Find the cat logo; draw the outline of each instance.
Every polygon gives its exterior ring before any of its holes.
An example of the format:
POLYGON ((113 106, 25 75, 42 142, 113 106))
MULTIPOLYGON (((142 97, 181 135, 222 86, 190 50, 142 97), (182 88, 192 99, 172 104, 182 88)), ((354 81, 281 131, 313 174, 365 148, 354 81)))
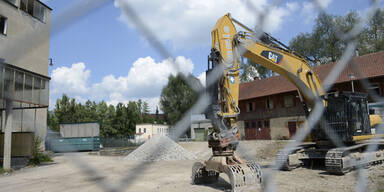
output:
POLYGON ((277 64, 280 64, 281 60, 282 60, 283 56, 277 53, 270 51, 262 51, 261 55, 271 61, 277 64))

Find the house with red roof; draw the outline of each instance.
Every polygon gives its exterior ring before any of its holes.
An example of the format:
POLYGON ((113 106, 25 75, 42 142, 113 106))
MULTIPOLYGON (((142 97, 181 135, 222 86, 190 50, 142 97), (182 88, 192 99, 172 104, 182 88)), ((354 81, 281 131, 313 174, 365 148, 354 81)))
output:
MULTIPOLYGON (((239 127, 246 139, 278 139, 289 138, 293 136, 298 128, 305 120, 305 114, 295 86, 284 77, 280 76, 276 76, 266 79, 257 79, 251 82, 244 83, 240 84, 239 95, 239 105, 241 112, 239 118, 239 127)), ((384 90, 384 51, 361 56, 353 58, 347 65, 338 77, 329 92, 340 91, 344 91, 367 92, 367 88, 375 91, 378 95, 383 96, 384 90), (370 83, 369 87, 363 86, 360 81, 364 79, 370 83)), ((337 63, 331 63, 320 65, 313 68, 315 72, 323 82, 328 75, 335 67, 337 63)), ((370 102, 373 102, 372 98, 368 98, 370 102)))

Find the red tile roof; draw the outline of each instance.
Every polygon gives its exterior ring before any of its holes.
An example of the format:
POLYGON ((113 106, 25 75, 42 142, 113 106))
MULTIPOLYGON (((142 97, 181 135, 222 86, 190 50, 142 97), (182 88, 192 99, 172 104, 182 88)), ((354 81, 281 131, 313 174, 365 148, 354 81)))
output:
MULTIPOLYGON (((369 54, 358 57, 356 57, 349 62, 347 66, 342 72, 336 81, 336 83, 340 83, 350 81, 349 75, 354 74, 356 79, 365 78, 370 78, 380 76, 384 76, 384 51, 375 53, 369 54), (361 77, 357 74, 352 71, 351 64, 354 61, 361 73, 361 77)), ((258 80, 246 83, 241 83, 239 88, 239 100, 244 100, 259 97, 282 93, 288 92, 296 90, 296 87, 290 82, 281 76, 277 76, 269 78, 258 80)), ((335 65, 334 63, 325 64, 314 67, 314 70, 322 81, 326 78, 335 65)))

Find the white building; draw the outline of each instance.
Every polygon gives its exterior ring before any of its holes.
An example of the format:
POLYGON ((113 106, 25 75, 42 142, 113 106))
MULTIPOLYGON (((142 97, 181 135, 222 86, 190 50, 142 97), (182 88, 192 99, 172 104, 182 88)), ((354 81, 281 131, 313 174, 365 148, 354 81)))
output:
POLYGON ((138 140, 144 140, 149 139, 156 135, 168 136, 169 132, 169 125, 144 123, 146 124, 137 124, 136 126, 136 130, 135 139, 138 140))

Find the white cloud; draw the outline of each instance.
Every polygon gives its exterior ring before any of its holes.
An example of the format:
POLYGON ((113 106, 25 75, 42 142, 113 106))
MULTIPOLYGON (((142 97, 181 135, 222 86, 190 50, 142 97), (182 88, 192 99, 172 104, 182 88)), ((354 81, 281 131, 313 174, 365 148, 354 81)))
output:
POLYGON ((61 94, 65 93, 72 97, 76 98, 77 101, 84 103, 87 98, 94 100, 104 100, 109 104, 126 103, 140 99, 149 103, 151 111, 154 112, 159 102, 159 97, 161 93, 161 89, 167 84, 169 75, 176 75, 180 71, 186 75, 192 72, 194 66, 192 61, 182 56, 180 56, 173 59, 169 58, 159 62, 157 62, 150 57, 140 58, 135 61, 126 76, 115 77, 114 75, 109 75, 102 78, 101 82, 92 84, 88 86, 87 82, 90 76, 90 70, 87 70, 84 63, 79 63, 73 64, 70 68, 66 67, 59 67, 52 72, 52 78, 51 82, 52 90, 52 95, 60 96, 61 94))
POLYGON ((112 75, 109 75, 103 78, 101 82, 92 85, 92 91, 95 98, 105 98, 107 97, 111 100, 123 100, 120 98, 131 98, 135 97, 140 98, 150 98, 161 95, 160 94, 162 87, 166 85, 169 75, 177 75, 177 67, 185 74, 191 73, 193 69, 193 64, 191 60, 181 56, 180 56, 175 59, 167 59, 157 63, 150 57, 140 58, 136 60, 126 76, 116 77, 112 75))
POLYGON ((294 12, 295 11, 299 8, 299 4, 296 2, 288 2, 287 1, 286 6, 289 10, 290 11, 294 12))
POLYGON ((86 70, 85 68, 85 64, 81 62, 79 63, 75 63, 74 65, 73 63, 71 67, 59 67, 52 71, 52 77, 51 81, 52 89, 52 94, 62 93, 75 94, 75 95, 87 93, 88 91, 87 82, 90 76, 90 70, 86 70))
MULTIPOLYGON (((141 19, 150 30, 155 35, 162 41, 171 42, 176 47, 181 47, 186 48, 198 45, 209 45, 210 41, 210 33, 217 20, 226 13, 230 12, 233 17, 247 25, 253 27, 256 23, 255 13, 262 13, 268 8, 269 10, 264 26, 265 31, 270 33, 281 29, 283 22, 283 18, 291 14, 295 4, 286 4, 281 7, 269 8, 266 0, 251 0, 256 10, 251 10, 250 6, 245 1, 237 0, 228 0, 224 2, 221 0, 168 0, 148 0, 144 1, 140 0, 115 0, 115 6, 119 8, 123 8, 125 3, 129 3, 129 6, 132 7, 141 19)), ((119 19, 127 23, 130 28, 134 28, 134 24, 131 23, 126 10, 122 9, 122 13, 119 19)))
POLYGON ((307 24, 311 22, 315 19, 317 14, 319 10, 318 8, 325 9, 331 4, 333 0, 319 0, 315 1, 304 1, 302 7, 303 5, 303 8, 301 12, 301 15, 305 18, 304 20, 307 24))
POLYGON ((323 9, 327 8, 332 2, 334 0, 318 0, 316 1, 318 5, 319 6, 323 9))

